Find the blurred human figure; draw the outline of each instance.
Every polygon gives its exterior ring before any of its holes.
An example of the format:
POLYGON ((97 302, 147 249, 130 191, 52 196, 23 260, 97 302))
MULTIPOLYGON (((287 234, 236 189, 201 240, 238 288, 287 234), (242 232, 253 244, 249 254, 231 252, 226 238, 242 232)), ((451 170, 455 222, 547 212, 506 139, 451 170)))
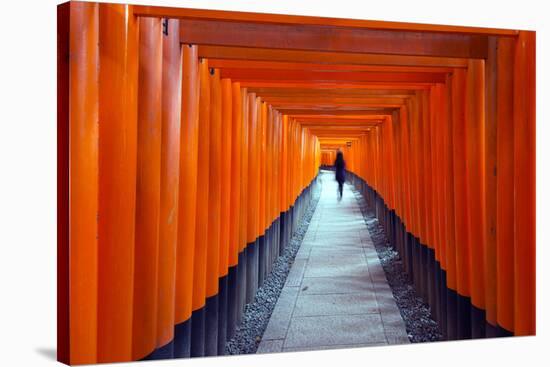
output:
POLYGON ((345 180, 345 162, 343 156, 342 150, 338 150, 334 164, 335 168, 335 178, 338 183, 338 201, 341 201, 343 193, 343 187, 345 180))

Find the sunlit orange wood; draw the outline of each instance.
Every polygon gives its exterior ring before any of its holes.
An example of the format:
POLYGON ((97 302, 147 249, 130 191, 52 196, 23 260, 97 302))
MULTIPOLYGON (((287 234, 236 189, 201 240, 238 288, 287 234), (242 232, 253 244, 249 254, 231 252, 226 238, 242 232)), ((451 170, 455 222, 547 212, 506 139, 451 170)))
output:
POLYGON ((422 32, 411 30, 398 30, 359 29, 327 26, 282 24, 257 24, 253 22, 205 20, 201 19, 180 19, 180 42, 204 45, 229 46, 257 48, 265 48, 298 50, 386 54, 414 56, 428 56, 474 58, 485 58, 487 51, 487 39, 485 35, 450 33, 422 32))
POLYGON ((282 115, 282 122, 281 133, 282 137, 281 156, 281 194, 281 212, 286 212, 289 206, 288 199, 288 180, 289 182, 288 173, 288 137, 289 123, 287 115, 282 115))
POLYGON ((242 103, 240 83, 232 83, 231 87, 232 107, 232 114, 230 126, 231 136, 231 181, 230 214, 231 221, 229 237, 229 251, 228 262, 229 266, 235 266, 238 262, 238 254, 240 250, 240 229, 243 225, 240 215, 242 210, 241 205, 241 186, 242 164, 241 159, 242 149, 242 136, 243 132, 242 125, 242 103))
POLYGON ((258 124, 259 130, 258 134, 259 144, 259 152, 258 156, 259 160, 259 208, 258 231, 258 235, 263 236, 266 229, 267 220, 266 215, 266 198, 267 194, 266 183, 266 146, 268 117, 267 114, 267 104, 259 99, 256 100, 260 103, 258 114, 258 124))
POLYGON ((98 199, 99 189, 98 185, 99 165, 98 146, 99 130, 97 122, 99 109, 98 80, 99 51, 98 46, 98 3, 68 3, 67 25, 70 35, 66 45, 67 77, 68 90, 67 101, 70 105, 67 112, 68 124, 68 150, 67 165, 68 173, 67 190, 63 199, 68 200, 68 227, 65 233, 68 237, 67 257, 68 261, 68 296, 65 300, 68 304, 68 326, 67 362, 77 364, 97 362, 98 314, 98 199))
POLYGON ((158 271, 160 196, 160 176, 162 123, 161 106, 162 70, 162 36, 160 19, 150 18, 139 18, 139 69, 137 137, 136 205, 135 214, 135 236, 134 293, 132 331, 133 335, 132 350, 132 359, 142 359, 156 347, 157 319, 158 271))
POLYGON ((317 108, 305 109, 294 109, 278 108, 279 112, 289 115, 291 117, 299 116, 304 117, 305 114, 308 117, 312 115, 317 116, 336 116, 340 117, 347 116, 362 116, 375 115, 377 116, 385 114, 391 115, 394 109, 390 108, 376 108, 349 110, 338 110, 317 108))
MULTIPOLYGON (((163 37, 162 44, 163 55, 162 76, 162 115, 161 159, 159 233, 157 315, 157 348, 164 346, 172 340, 174 335, 176 295, 176 279, 178 219, 178 212, 180 165, 180 124, 182 96, 181 92, 182 78, 181 71, 182 61, 180 45, 174 32, 163 37)), ((169 20, 169 29, 178 30, 178 23, 174 20, 169 20)))
POLYGON ((484 156, 485 164, 485 170, 484 174, 485 178, 484 186, 485 194, 485 228, 483 228, 485 235, 484 258, 484 284, 483 288, 485 300, 486 320, 493 327, 497 325, 497 214, 497 143, 498 127, 497 118, 497 99, 498 47, 498 37, 489 37, 489 42, 488 57, 485 63, 484 71, 485 75, 485 132, 484 136, 485 144, 485 152, 484 156))
POLYGON ((133 16, 132 6, 101 3, 99 7, 99 98, 99 211, 97 220, 99 229, 98 264, 98 313, 97 362, 112 362, 127 361, 132 358, 132 319, 134 299, 134 246, 135 234, 137 131, 138 52, 139 38, 137 18, 133 16))
MULTIPOLYGON (((57 360, 62 363, 71 364, 71 329, 70 311, 71 305, 70 276, 70 248, 69 221, 70 215, 69 200, 70 184, 69 171, 70 163, 69 112, 71 100, 69 96, 70 66, 70 41, 71 29, 70 25, 71 15, 71 3, 65 3, 57 6, 56 12, 57 18, 57 118, 57 210, 57 225, 56 229, 57 239, 57 278, 56 282, 57 290, 56 300, 57 304, 56 317, 57 337, 57 360)), ((91 334, 95 337, 95 329, 91 334)), ((92 325, 96 326, 96 321, 92 325)), ((74 35, 78 34, 75 30, 74 35)))
POLYGON ((445 227, 446 249, 445 267, 447 278, 447 287, 453 291, 457 291, 457 273, 456 250, 455 221, 455 190, 454 167, 453 161, 454 151, 453 147, 455 143, 452 124, 454 121, 454 114, 452 108, 452 104, 453 100, 452 96, 453 90, 452 81, 450 77, 445 85, 444 93, 449 103, 443 116, 446 122, 441 127, 443 131, 444 163, 443 169, 444 175, 444 186, 445 194, 444 198, 445 206, 445 227))
MULTIPOLYGON (((199 130, 207 127, 199 127, 199 92, 200 88, 199 65, 196 46, 182 45, 181 50, 181 113, 178 198, 178 230, 177 237, 178 241, 176 263, 176 279, 175 322, 179 324, 190 318, 194 306, 201 302, 193 303, 193 297, 196 281, 193 275, 197 273, 195 266, 200 266, 198 259, 199 253, 195 253, 195 242, 199 243, 197 226, 198 216, 197 199, 203 193, 204 185, 199 191, 197 187, 197 180, 200 174, 198 170, 199 142, 199 130)), ((200 170, 205 170, 204 163, 200 170)), ((203 130, 202 138, 206 135, 203 130)))
POLYGON ((424 90, 429 89, 433 82, 429 81, 421 82, 397 81, 343 81, 331 80, 325 81, 305 80, 303 81, 295 79, 277 79, 279 80, 271 79, 264 80, 262 79, 258 79, 248 80, 244 79, 240 81, 242 86, 249 88, 298 88, 327 89, 392 89, 401 90, 404 88, 418 90, 424 90))
POLYGON ((247 243, 254 242, 258 234, 259 217, 258 219, 259 203, 258 199, 259 197, 259 168, 258 164, 259 154, 259 149, 257 113, 256 95, 252 93, 248 93, 247 103, 248 128, 248 186, 247 195, 248 199, 247 226, 247 243))
POLYGON ((231 245, 230 232, 231 217, 230 216, 231 211, 230 207, 231 201, 232 167, 231 163, 232 149, 232 120, 233 116, 232 107, 233 102, 232 97, 232 85, 230 79, 221 79, 221 108, 222 112, 221 129, 221 158, 222 162, 221 175, 222 181, 220 223, 221 223, 220 234, 220 250, 219 277, 227 276, 229 263, 229 250, 231 245))
POLYGON ((327 83, 336 81, 347 82, 394 83, 432 83, 444 81, 445 73, 432 73, 401 72, 359 71, 340 71, 336 72, 332 71, 294 70, 268 69, 252 69, 230 68, 223 68, 221 76, 244 82, 248 80, 257 80, 266 81, 275 80, 296 81, 323 82, 327 83))
POLYGON ((200 85, 199 89, 198 134, 198 167, 196 179, 197 183, 195 245, 193 274, 193 292, 192 311, 196 311, 205 305, 206 295, 206 279, 207 275, 206 270, 207 258, 209 211, 209 193, 210 135, 210 80, 207 60, 201 59, 199 65, 199 75, 200 85))
POLYGON ((534 335, 536 331, 536 245, 536 170, 535 157, 536 147, 535 130, 536 100, 535 96, 536 86, 536 55, 535 51, 536 43, 536 37, 535 32, 521 31, 516 42, 514 70, 514 190, 515 196, 514 217, 514 235, 515 305, 514 331, 516 335, 534 335))
POLYGON ((269 97, 297 97, 301 96, 308 97, 329 97, 352 98, 371 98, 383 97, 406 98, 415 94, 415 90, 392 88, 385 89, 381 87, 375 89, 370 87, 360 88, 350 88, 346 89, 340 88, 327 89, 329 88, 316 89, 296 86, 291 84, 289 87, 264 87, 250 88, 250 90, 262 95, 266 98, 269 97))
POLYGON ((485 87, 484 60, 470 61, 467 79, 466 120, 466 158, 468 163, 466 168, 468 207, 470 258, 471 270, 471 303, 480 309, 485 309, 484 278, 485 274, 484 267, 484 257, 486 241, 485 230, 486 223, 485 210, 485 153, 485 87))
POLYGON ((452 107, 453 119, 452 123, 453 139, 453 162, 455 225, 456 263, 457 289, 459 294, 466 297, 470 297, 470 276, 471 272, 470 253, 470 243, 468 237, 469 230, 468 213, 467 189, 467 183, 466 172, 467 168, 466 161, 466 136, 465 105, 466 73, 461 70, 456 70, 453 76, 452 85, 452 107))
POLYGON ((290 95, 283 97, 264 97, 264 100, 268 103, 274 106, 287 105, 348 105, 352 106, 356 105, 363 106, 375 105, 380 106, 401 106, 405 100, 404 98, 383 97, 364 97, 360 98, 334 97, 335 96, 325 97, 316 96, 310 97, 298 97, 290 95))
MULTIPOLYGON (((432 185, 431 180, 433 173, 431 163, 431 131, 430 126, 429 93, 428 91, 422 93, 419 102, 421 111, 422 125, 422 145, 421 149, 422 163, 421 185, 423 189, 423 200, 424 212, 423 216, 425 221, 423 225, 425 229, 425 243, 429 249, 433 249, 433 224, 431 220, 432 216, 431 210, 432 200, 432 185)), ((431 276, 433 274, 428 274, 428 269, 426 269, 427 276, 431 276)), ((431 278, 427 281, 431 283, 431 278)))
POLYGON ((218 68, 243 69, 266 69, 289 70, 328 71, 354 71, 399 72, 439 73, 443 73, 452 72, 452 69, 447 67, 427 66, 410 66, 388 65, 368 65, 346 64, 313 63, 299 62, 261 61, 249 60, 215 59, 209 59, 211 66, 218 68))
POLYGON ((449 58, 425 56, 404 56, 379 54, 357 53, 327 52, 296 50, 280 50, 268 48, 260 48, 217 46, 199 45, 199 56, 211 59, 257 60, 262 61, 299 62, 338 64, 377 65, 408 66, 452 67, 467 67, 467 59, 459 58, 449 58))
MULTIPOLYGON (((448 267, 447 262, 447 247, 450 240, 447 231, 447 222, 450 221, 447 215, 447 188, 446 183, 450 178, 446 176, 448 171, 447 156, 447 147, 445 147, 446 138, 446 132, 445 125, 449 125, 449 101, 447 97, 447 83, 438 86, 437 111, 438 117, 436 122, 437 126, 436 145, 436 158, 439 176, 438 185, 438 200, 439 204, 438 209, 440 232, 440 240, 439 245, 440 255, 439 259, 442 270, 446 271, 448 267)), ((442 317, 446 317, 446 309, 442 311, 442 317)), ((443 284, 445 279, 441 279, 443 284)))
POLYGON ((514 283, 514 218, 515 214, 514 209, 514 115, 513 111, 514 85, 514 75, 513 56, 515 49, 515 40, 508 40, 503 42, 499 41, 497 56, 496 113, 498 122, 496 142, 497 157, 496 178, 496 207, 496 277, 497 312, 496 319, 497 324, 509 331, 514 331, 514 287, 509 286, 514 283))
POLYGON ((222 101, 221 86, 219 70, 210 68, 208 77, 210 82, 210 92, 209 151, 209 184, 208 207, 207 259, 206 264, 206 298, 211 297, 217 294, 219 287, 219 267, 221 248, 220 236, 221 226, 221 204, 222 182, 222 101))
POLYGON ((271 216, 272 206, 273 187, 272 186, 274 169, 272 159, 272 151, 274 143, 272 140, 272 129, 274 124, 273 119, 274 121, 273 109, 271 105, 267 105, 267 116, 265 129, 266 133, 265 142, 265 147, 266 151, 265 156, 265 190, 266 201, 265 206, 266 216, 265 227, 269 228, 272 220, 271 216))
POLYGON ((241 178, 241 213, 240 218, 241 226, 239 251, 244 250, 248 242, 248 220, 249 207, 248 198, 248 190, 249 192, 248 178, 250 174, 249 169, 249 152, 250 146, 249 141, 249 118, 248 93, 246 88, 241 88, 240 91, 241 104, 242 108, 241 113, 241 121, 239 121, 242 130, 241 137, 241 178))
POLYGON ((245 21, 261 23, 275 23, 319 25, 326 25, 342 27, 359 28, 385 29, 390 30, 408 30, 413 29, 421 31, 446 32, 456 32, 468 34, 492 34, 506 36, 513 36, 518 34, 518 31, 506 29, 488 28, 444 25, 424 24, 400 22, 368 20, 305 16, 263 13, 255 13, 247 12, 182 8, 143 6, 136 6, 136 14, 144 16, 149 16, 179 18, 203 19, 245 21))

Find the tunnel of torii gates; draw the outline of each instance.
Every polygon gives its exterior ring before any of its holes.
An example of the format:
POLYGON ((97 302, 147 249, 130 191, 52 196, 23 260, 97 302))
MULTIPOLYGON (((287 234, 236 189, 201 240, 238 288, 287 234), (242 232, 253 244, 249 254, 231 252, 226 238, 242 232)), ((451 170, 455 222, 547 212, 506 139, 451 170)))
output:
POLYGON ((375 211, 420 296, 428 303, 446 340, 505 335, 531 335, 535 333, 535 32, 526 31, 158 7, 72 2, 58 6, 58 360, 72 364, 223 354, 224 344, 233 335, 244 310, 290 237, 306 207, 321 163, 332 165, 334 149, 342 149, 351 181, 375 211))

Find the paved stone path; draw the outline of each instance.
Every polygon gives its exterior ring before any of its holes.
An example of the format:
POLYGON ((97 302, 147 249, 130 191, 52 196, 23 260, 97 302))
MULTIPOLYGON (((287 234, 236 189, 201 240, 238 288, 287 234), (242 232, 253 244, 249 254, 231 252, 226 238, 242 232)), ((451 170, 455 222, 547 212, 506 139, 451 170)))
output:
POLYGON ((342 202, 337 202, 337 185, 332 172, 322 171, 320 178, 322 182, 321 196, 315 212, 259 346, 257 353, 268 353, 286 351, 313 350, 409 343, 404 322, 399 312, 355 197, 349 185, 345 184, 342 202))

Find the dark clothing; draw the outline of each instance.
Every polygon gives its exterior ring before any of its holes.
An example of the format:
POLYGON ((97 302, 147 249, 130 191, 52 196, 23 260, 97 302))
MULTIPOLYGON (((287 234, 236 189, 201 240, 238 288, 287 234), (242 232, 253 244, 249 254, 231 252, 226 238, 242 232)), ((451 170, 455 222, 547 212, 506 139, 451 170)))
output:
POLYGON ((335 169, 335 176, 336 180, 340 183, 344 183, 345 181, 345 162, 342 157, 338 156, 334 163, 335 169))
POLYGON ((335 169, 335 178, 338 183, 338 198, 339 202, 342 198, 343 192, 343 185, 345 181, 345 162, 343 158, 343 154, 340 152, 338 152, 334 163, 335 169))

